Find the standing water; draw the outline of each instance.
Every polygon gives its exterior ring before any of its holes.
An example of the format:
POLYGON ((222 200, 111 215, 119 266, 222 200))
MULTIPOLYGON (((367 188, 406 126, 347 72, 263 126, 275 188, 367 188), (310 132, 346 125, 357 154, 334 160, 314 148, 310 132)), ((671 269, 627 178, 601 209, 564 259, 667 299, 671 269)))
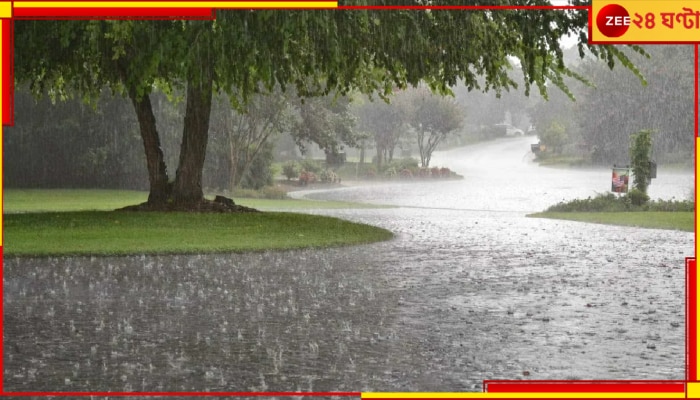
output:
MULTIPOLYGON (((526 213, 539 211, 561 200, 592 196, 609 188, 611 175, 607 169, 569 170, 537 167, 528 156, 530 137, 477 145, 436 154, 432 164, 451 167, 466 178, 459 181, 361 186, 299 195, 399 205, 395 208, 313 211, 382 226, 396 233, 394 241, 346 248, 231 255, 22 259, 4 258, 5 324, 4 386, 9 391, 479 391, 483 379, 684 379, 684 257, 693 255, 693 233, 525 218, 526 213)), ((692 187, 692 174, 660 172, 649 189, 653 198, 684 198, 692 187)))

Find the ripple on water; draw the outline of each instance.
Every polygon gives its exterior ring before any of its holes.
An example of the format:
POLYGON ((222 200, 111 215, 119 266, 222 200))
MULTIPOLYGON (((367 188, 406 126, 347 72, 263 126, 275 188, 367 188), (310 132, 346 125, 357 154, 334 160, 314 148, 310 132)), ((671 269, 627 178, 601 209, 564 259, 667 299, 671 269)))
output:
MULTIPOLYGON (((482 379, 684 379, 684 257, 694 253, 694 234, 525 218, 526 211, 538 211, 565 196, 578 196, 605 190, 609 177, 607 171, 569 172, 536 170, 526 162, 520 141, 501 143, 501 156, 493 160, 493 144, 435 156, 436 163, 451 161, 466 180, 417 186, 403 183, 372 188, 348 188, 322 194, 326 198, 401 204, 409 207, 386 209, 318 210, 314 212, 382 226, 397 233, 393 241, 338 249, 229 255, 86 258, 4 259, 5 390, 149 391, 480 391, 482 379)), ((652 187, 664 187, 661 178, 652 187)))

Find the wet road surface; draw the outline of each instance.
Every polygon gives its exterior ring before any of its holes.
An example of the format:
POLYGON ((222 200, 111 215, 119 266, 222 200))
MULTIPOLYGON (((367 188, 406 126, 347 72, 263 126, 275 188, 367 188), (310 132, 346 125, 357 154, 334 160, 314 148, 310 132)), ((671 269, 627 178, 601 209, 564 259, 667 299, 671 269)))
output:
MULTIPOLYGON (((10 391, 480 391, 483 379, 684 379, 684 257, 694 255, 694 234, 690 233, 525 218, 525 214, 564 199, 603 193, 609 184, 609 170, 572 171, 540 168, 529 162, 527 137, 435 154, 435 166, 448 165, 466 177, 453 182, 352 187, 312 195, 401 205, 390 209, 319 210, 314 212, 380 225, 397 233, 393 241, 349 248, 230 255, 88 258, 4 259, 4 389, 10 391)), ((683 197, 692 187, 692 174, 661 172, 650 188, 652 197, 683 197)))

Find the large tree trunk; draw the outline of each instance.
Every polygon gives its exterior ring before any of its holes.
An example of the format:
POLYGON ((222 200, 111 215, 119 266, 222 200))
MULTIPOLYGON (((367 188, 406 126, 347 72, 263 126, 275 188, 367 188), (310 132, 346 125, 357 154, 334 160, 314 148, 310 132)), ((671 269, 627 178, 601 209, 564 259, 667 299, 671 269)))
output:
POLYGON ((202 172, 207 148, 209 124, 211 110, 213 82, 211 74, 205 74, 204 78, 197 82, 188 82, 186 98, 186 106, 183 135, 180 153, 179 164, 176 175, 173 197, 176 204, 180 206, 196 205, 204 200, 202 186, 202 172))
POLYGON ((137 99, 136 93, 130 93, 130 97, 136 113, 144 146, 150 185, 148 203, 152 205, 160 205, 166 203, 171 194, 168 178, 166 165, 164 161, 164 157, 156 127, 156 123, 151 101, 148 95, 144 95, 141 99, 137 99))

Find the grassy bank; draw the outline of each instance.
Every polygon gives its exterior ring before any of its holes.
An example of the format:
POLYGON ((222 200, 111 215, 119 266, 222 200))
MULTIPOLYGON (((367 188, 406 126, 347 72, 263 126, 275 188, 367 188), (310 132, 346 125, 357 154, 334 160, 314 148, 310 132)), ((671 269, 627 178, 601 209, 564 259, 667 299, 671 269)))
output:
MULTIPOLYGON (((17 189, 7 189, 3 191, 4 201, 3 213, 33 212, 60 211, 79 211, 92 210, 107 211, 145 202, 148 196, 147 192, 119 190, 65 189, 48 190, 40 189, 23 190, 17 189)), ((287 199, 268 199, 234 198, 237 204, 262 210, 291 210, 355 208, 376 208, 380 206, 357 203, 333 201, 322 201, 287 199)))
POLYGON ((540 153, 535 160, 540 166, 559 167, 578 167, 588 165, 589 161, 582 157, 578 156, 554 155, 547 153, 540 153))
MULTIPOLYGON (((222 214, 218 213, 150 213, 116 212, 111 210, 145 201, 148 194, 141 192, 102 190, 5 190, 4 195, 4 255, 16 256, 152 254, 234 252, 326 247, 367 243, 391 239, 393 235, 387 230, 328 217, 280 212, 222 214)), ((328 208, 351 208, 365 206, 355 203, 296 200, 236 199, 237 203, 258 209, 297 210, 328 208)))
POLYGON ((4 254, 24 256, 71 255, 105 255, 236 252, 337 246, 375 242, 392 238, 392 233, 387 230, 328 217, 300 214, 271 212, 267 213, 206 214, 192 213, 151 213, 82 211, 78 212, 62 212, 11 214, 4 216, 4 254))
POLYGON ((677 230, 692 232, 695 230, 695 202, 688 200, 650 200, 646 194, 636 189, 632 189, 629 193, 619 196, 610 193, 598 194, 597 196, 560 202, 548 208, 545 212, 528 215, 530 217, 559 219, 602 224, 640 227, 647 228, 677 230))
POLYGON ((694 231, 694 212, 664 212, 644 211, 642 212, 545 212, 528 215, 529 217, 558 219, 612 225, 630 226, 646 228, 678 230, 690 232, 694 231))

